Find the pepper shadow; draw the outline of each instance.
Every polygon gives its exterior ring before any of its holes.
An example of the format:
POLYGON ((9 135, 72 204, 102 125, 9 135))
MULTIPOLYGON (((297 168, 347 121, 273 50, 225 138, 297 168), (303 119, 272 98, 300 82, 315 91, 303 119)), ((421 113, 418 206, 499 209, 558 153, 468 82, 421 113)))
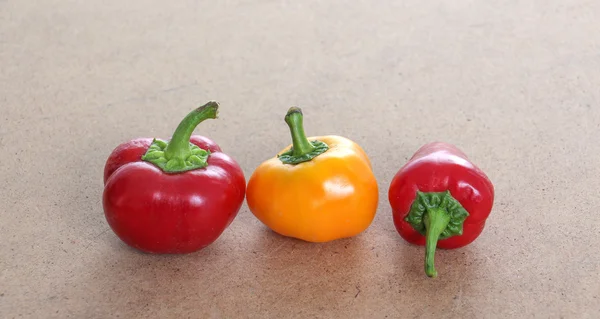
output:
MULTIPOLYGON (((226 289, 228 283, 223 283, 227 269, 235 264, 236 254, 227 248, 230 243, 226 240, 218 240, 211 245, 197 252, 186 254, 149 254, 130 247, 124 243, 109 231, 102 238, 103 244, 98 246, 99 250, 76 266, 68 283, 69 287, 86 287, 79 290, 79 295, 71 298, 83 301, 95 300, 104 304, 110 304, 112 308, 94 310, 94 317, 112 317, 117 310, 123 317, 137 317, 141 315, 135 311, 156 309, 156 305, 162 305, 167 308, 174 307, 183 302, 189 303, 191 299, 200 300, 216 296, 221 289, 226 289), (129 309, 134 312, 128 313, 129 309)), ((200 317, 209 317, 211 313, 218 310, 209 307, 196 310, 200 317)))
POLYGON ((253 245, 253 253, 263 262, 265 267, 272 269, 287 268, 301 266, 317 266, 324 271, 333 270, 333 267, 339 266, 343 264, 345 268, 352 268, 360 265, 363 256, 360 254, 361 250, 368 250, 364 241, 364 233, 358 235, 350 238, 344 238, 322 243, 315 243, 302 240, 281 235, 271 230, 267 227, 261 226, 258 231, 257 237, 253 245))
MULTIPOLYGON (((483 268, 480 264, 476 263, 476 258, 484 258, 484 256, 477 256, 477 249, 469 246, 455 249, 443 249, 437 248, 435 256, 435 266, 439 276, 431 279, 445 278, 454 279, 461 279, 465 274, 469 274, 469 277, 478 277, 489 271, 483 268)), ((424 267, 425 253, 425 246, 414 245, 407 242, 402 242, 399 244, 400 252, 396 254, 396 263, 398 270, 414 279, 427 278, 424 267)))
POLYGON ((366 241, 366 231, 356 236, 323 243, 313 243, 280 235, 265 226, 261 226, 252 247, 254 256, 253 264, 258 274, 255 279, 255 288, 270 301, 277 303, 282 302, 293 303, 297 300, 312 300, 316 298, 323 301, 338 302, 345 298, 354 298, 360 290, 360 283, 370 271, 367 266, 367 260, 370 249, 366 241))
POLYGON ((425 247, 412 244, 398 239, 399 245, 395 258, 395 264, 394 273, 410 284, 411 293, 417 298, 431 298, 430 302, 436 302, 445 303, 447 307, 455 307, 463 304, 462 295, 471 295, 473 289, 472 282, 486 282, 485 277, 491 274, 485 263, 479 261, 486 256, 480 256, 476 247, 468 246, 456 249, 436 249, 435 264, 438 275, 435 279, 426 276, 424 267, 425 253, 425 247))

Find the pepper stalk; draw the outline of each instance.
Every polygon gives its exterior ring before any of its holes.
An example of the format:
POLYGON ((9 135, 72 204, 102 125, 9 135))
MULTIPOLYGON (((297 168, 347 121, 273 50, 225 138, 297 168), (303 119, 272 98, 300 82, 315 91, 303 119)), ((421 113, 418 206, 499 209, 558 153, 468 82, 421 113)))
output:
POLYGON ((219 104, 215 101, 210 101, 204 105, 197 108, 188 114, 180 123, 173 134, 169 142, 156 139, 155 138, 147 151, 142 157, 142 160, 149 162, 157 166, 166 173, 178 173, 206 167, 208 158, 210 151, 202 149, 190 142, 191 135, 196 127, 202 122, 207 119, 217 119, 219 104))
POLYGON ((292 139, 292 147, 287 151, 278 155, 278 157, 282 163, 295 165, 304 162, 309 161, 323 153, 329 149, 327 144, 318 140, 309 141, 304 131, 303 122, 303 114, 301 109, 297 107, 290 107, 284 119, 289 127, 292 139))
POLYGON ((415 200, 412 205, 408 214, 405 219, 414 229, 426 237, 425 273, 432 278, 437 277, 434 260, 436 247, 438 241, 454 236, 462 236, 464 220, 470 215, 468 213, 457 200, 453 198, 449 191, 441 192, 430 192, 426 193, 417 191, 415 200))

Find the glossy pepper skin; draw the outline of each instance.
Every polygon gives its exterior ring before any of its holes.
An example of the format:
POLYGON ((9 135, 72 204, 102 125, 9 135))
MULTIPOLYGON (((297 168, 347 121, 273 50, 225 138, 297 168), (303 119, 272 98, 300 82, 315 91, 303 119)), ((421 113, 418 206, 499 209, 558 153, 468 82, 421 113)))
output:
POLYGON ((354 142, 341 136, 319 136, 307 138, 302 127, 302 111, 298 108, 290 108, 285 118, 291 130, 293 143, 282 150, 274 157, 262 163, 254 172, 249 180, 247 190, 247 203, 252 213, 263 223, 278 234, 311 242, 325 242, 357 235, 366 229, 371 223, 375 215, 378 203, 378 186, 372 171, 370 161, 362 148, 354 142))
POLYGON ((107 159, 104 170, 104 180, 103 205, 106 219, 111 228, 120 239, 130 246, 148 253, 174 254, 194 252, 208 246, 217 239, 237 215, 245 196, 245 178, 241 169, 235 160, 223 153, 218 145, 207 137, 195 135, 191 136, 195 127, 205 119, 217 117, 218 103, 211 102, 193 111, 181 122, 170 141, 145 138, 141 138, 126 142, 116 147, 107 159))
POLYGON ((493 205, 495 188, 485 173, 471 162, 464 153, 451 144, 435 142, 422 146, 404 166, 397 172, 390 184, 388 196, 392 208, 394 224, 401 237, 413 244, 426 246, 425 271, 429 277, 436 277, 437 273, 434 266, 434 256, 436 247, 450 249, 466 246, 475 240, 482 232, 493 205))

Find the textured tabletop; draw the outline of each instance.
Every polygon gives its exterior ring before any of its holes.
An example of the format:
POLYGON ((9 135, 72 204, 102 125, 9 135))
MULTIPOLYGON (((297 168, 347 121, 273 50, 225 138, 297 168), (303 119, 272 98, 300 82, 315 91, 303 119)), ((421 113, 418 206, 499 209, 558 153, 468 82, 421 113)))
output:
POLYGON ((600 142, 600 2, 591 0, 471 1, 198 1, 0 0, 0 191, 0 318, 401 318, 600 318, 600 142), (125 246, 109 228, 102 209, 102 172, 107 155, 120 143, 136 137, 169 137, 182 116, 210 99, 221 103, 220 119, 203 122, 195 132, 215 139, 224 151, 240 163, 247 179, 258 165, 290 143, 289 131, 282 118, 290 105, 303 108, 308 135, 340 134, 360 144, 370 157, 379 187, 379 205, 374 222, 360 236, 317 245, 273 234, 252 215, 245 202, 233 223, 212 246, 193 254, 172 256, 143 254, 125 246), (440 140, 457 145, 490 177, 496 189, 495 205, 482 235, 468 247, 436 252, 438 279, 427 278, 423 271, 424 249, 405 242, 395 230, 386 191, 394 174, 422 144, 440 140))

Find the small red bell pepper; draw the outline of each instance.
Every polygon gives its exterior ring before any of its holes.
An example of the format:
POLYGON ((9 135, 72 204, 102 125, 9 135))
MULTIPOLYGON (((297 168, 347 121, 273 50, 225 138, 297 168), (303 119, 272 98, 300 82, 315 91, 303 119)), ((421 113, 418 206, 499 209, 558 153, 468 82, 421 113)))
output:
POLYGON ((230 224, 236 216, 244 200, 246 182, 242 170, 235 160, 224 153, 216 143, 205 137, 192 134, 196 126, 204 120, 217 118, 218 103, 212 101, 188 114, 179 125, 169 141, 146 138, 135 139, 124 143, 115 148, 108 158, 104 168, 104 180, 103 205, 106 219, 111 228, 120 239, 129 245, 142 251, 150 253, 187 253, 199 250, 214 242, 230 224))
POLYGON ((462 247, 472 243, 481 233, 492 208, 494 199, 494 188, 488 177, 468 159, 466 155, 454 146, 446 143, 437 142, 423 145, 404 166, 397 172, 390 184, 388 196, 392 209, 394 224, 401 237, 413 244, 426 246, 425 271, 429 277, 437 277, 434 265, 435 248, 450 249, 462 247))

